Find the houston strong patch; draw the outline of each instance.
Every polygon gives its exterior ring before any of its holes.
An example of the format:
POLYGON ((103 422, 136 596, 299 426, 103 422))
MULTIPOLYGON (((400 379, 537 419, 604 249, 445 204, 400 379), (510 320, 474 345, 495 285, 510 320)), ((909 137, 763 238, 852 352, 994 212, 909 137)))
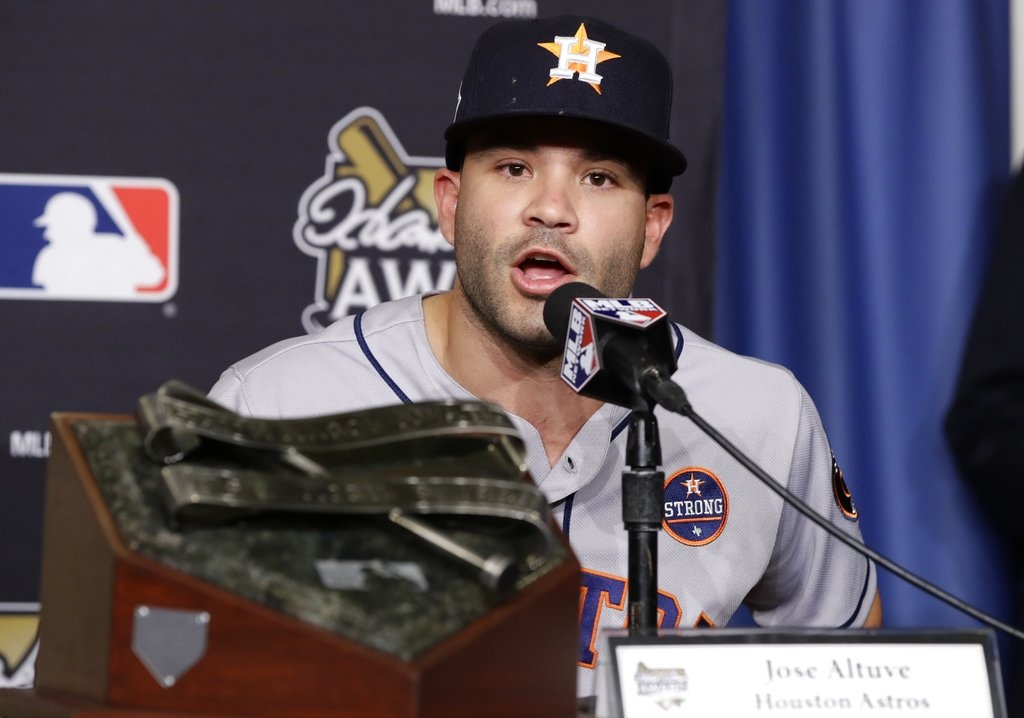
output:
POLYGON ((665 482, 663 529, 674 539, 689 546, 701 546, 711 543, 721 534, 727 522, 728 510, 728 497, 723 484, 719 477, 707 469, 699 467, 688 467, 675 472, 665 482))

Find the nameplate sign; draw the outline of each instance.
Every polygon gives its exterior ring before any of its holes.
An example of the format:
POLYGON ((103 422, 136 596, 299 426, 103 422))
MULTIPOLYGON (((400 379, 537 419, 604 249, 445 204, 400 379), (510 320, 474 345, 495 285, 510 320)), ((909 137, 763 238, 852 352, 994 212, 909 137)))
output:
POLYGON ((600 714, 628 718, 686 715, 774 718, 912 716, 926 718, 1006 718, 994 638, 986 631, 892 631, 886 630, 786 631, 723 629, 664 633, 657 637, 630 637, 624 632, 609 632, 608 641, 610 655, 610 705, 598 708, 600 714))

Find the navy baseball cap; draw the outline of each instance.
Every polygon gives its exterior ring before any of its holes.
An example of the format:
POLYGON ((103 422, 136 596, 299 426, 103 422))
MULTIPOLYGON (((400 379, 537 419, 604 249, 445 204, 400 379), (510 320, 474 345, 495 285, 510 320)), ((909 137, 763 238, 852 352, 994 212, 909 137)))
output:
POLYGON ((619 131, 650 163, 649 189, 654 192, 667 192, 673 177, 686 170, 685 155, 668 141, 673 85, 671 70, 663 54, 649 42, 596 19, 577 16, 562 16, 532 20, 516 20, 499 23, 486 30, 475 43, 460 89, 455 118, 446 131, 446 166, 454 171, 461 167, 466 139, 477 130, 496 122, 517 118, 562 117, 592 121, 619 131))

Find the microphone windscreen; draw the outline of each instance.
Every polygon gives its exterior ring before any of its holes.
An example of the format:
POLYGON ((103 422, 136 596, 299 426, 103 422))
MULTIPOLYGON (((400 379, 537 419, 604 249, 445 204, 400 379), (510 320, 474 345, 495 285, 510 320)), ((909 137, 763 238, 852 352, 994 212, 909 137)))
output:
POLYGON ((543 316, 546 327, 556 340, 563 341, 568 331, 570 308, 574 300, 578 298, 605 298, 604 294, 595 288, 583 282, 573 282, 561 286, 554 290, 547 299, 543 311, 543 316))

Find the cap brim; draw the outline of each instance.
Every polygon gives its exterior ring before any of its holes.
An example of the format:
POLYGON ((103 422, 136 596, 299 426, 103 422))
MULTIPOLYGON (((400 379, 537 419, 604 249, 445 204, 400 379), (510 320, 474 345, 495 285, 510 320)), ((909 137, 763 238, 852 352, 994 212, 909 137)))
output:
POLYGON ((639 151, 650 163, 653 175, 649 179, 650 189, 654 192, 667 192, 673 177, 683 174, 687 166, 687 161, 683 153, 668 141, 657 140, 627 124, 595 119, 592 115, 563 109, 546 111, 533 109, 516 112, 505 112, 473 117, 469 119, 452 123, 444 133, 446 144, 445 160, 448 169, 457 170, 461 168, 465 143, 469 136, 483 128, 523 119, 546 118, 561 118, 591 123, 609 128, 622 133, 629 143, 635 144, 639 151))

